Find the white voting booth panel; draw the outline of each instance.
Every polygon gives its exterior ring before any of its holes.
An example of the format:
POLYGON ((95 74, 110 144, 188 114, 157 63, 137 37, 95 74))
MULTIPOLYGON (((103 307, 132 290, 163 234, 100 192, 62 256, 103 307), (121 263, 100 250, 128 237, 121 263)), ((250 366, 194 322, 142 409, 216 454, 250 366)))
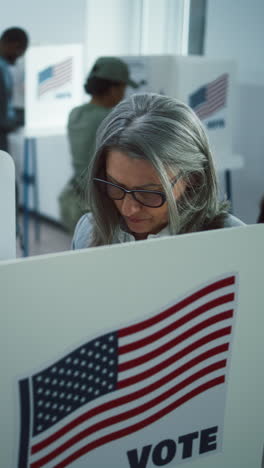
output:
POLYGON ((264 438, 263 308, 264 300, 263 276, 264 266, 262 249, 264 226, 257 225, 64 253, 0 263, 1 306, 0 349, 2 358, 1 379, 1 432, 0 447, 1 467, 48 467, 153 468, 157 466, 175 467, 184 462, 187 468, 260 468, 264 438))
POLYGON ((25 135, 29 137, 36 137, 58 135, 65 134, 68 116, 71 109, 82 102, 83 94, 83 63, 82 56, 83 50, 81 44, 67 44, 61 45, 34 46, 29 49, 26 55, 25 70, 26 81, 25 112, 25 135))
MULTIPOLYGON (((18 162, 21 158, 20 154, 25 151, 24 146, 25 139, 36 139, 36 174, 39 197, 39 213, 55 220, 60 221, 58 197, 66 183, 72 175, 72 168, 68 142, 66 136, 66 126, 70 111, 76 106, 83 102, 83 48, 81 44, 64 44, 62 45, 44 45, 31 47, 27 52, 25 62, 25 126, 24 131, 11 136, 11 148, 18 162)), ((33 191, 29 189, 29 205, 31 209, 36 210, 32 199, 33 191)), ((20 160, 19 166, 23 165, 20 160)), ((26 168, 21 168, 22 172, 26 168)))
POLYGON ((16 209, 15 206, 15 169, 13 161, 9 154, 0 150, 0 215, 1 223, 0 246, 0 260, 15 258, 16 254, 16 237, 15 214, 16 209))
MULTIPOLYGON (((124 57, 130 69, 131 77, 140 84, 138 92, 153 92, 174 97, 186 103, 198 114, 206 129, 214 154, 217 166, 219 170, 240 168, 243 164, 241 156, 235 155, 232 146, 236 77, 236 65, 234 60, 218 60, 210 58, 191 56, 176 56, 170 55, 158 56, 152 55, 150 56, 130 56, 124 57)), ((128 93, 134 92, 128 89, 128 93)))

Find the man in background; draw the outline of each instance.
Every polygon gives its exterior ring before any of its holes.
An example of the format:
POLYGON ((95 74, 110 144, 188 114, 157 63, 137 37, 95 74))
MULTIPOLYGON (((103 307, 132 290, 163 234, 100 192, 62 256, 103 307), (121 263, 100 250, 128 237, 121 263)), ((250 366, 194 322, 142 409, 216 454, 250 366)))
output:
POLYGON ((24 117, 22 109, 17 109, 12 105, 13 83, 12 76, 10 70, 10 65, 15 65, 17 59, 23 55, 24 55, 28 45, 28 37, 26 33, 23 29, 16 27, 12 27, 3 32, 0 38, 0 149, 8 152, 8 133, 13 131, 24 124, 24 117))

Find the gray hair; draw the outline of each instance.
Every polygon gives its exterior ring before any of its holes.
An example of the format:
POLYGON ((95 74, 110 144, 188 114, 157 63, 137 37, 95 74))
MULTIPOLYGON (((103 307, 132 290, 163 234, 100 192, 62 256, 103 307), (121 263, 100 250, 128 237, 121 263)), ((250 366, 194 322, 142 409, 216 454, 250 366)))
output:
POLYGON ((120 216, 113 202, 104 196, 93 182, 93 178, 104 175, 106 156, 113 149, 123 152, 130 157, 146 160, 156 169, 167 198, 168 206, 168 215, 170 234, 175 234, 199 231, 216 227, 222 227, 224 217, 227 215, 227 204, 218 202, 218 187, 213 160, 207 137, 202 124, 194 112, 185 104, 173 98, 157 94, 147 93, 133 95, 119 103, 104 120, 97 131, 96 146, 95 153, 89 168, 88 193, 89 204, 94 218, 93 240, 92 246, 111 244, 115 242, 115 235, 120 226, 120 216), (186 183, 186 188, 180 199, 176 201, 168 174, 168 170, 180 175, 186 183))

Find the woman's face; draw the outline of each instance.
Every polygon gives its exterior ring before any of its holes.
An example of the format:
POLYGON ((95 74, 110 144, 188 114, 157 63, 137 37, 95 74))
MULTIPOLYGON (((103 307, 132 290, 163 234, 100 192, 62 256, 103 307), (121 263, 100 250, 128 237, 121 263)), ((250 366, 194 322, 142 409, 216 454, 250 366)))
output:
MULTIPOLYGON (((111 150, 108 154, 106 160, 106 180, 116 184, 127 189, 139 189, 163 191, 159 177, 153 166, 147 161, 130 157, 121 151, 115 150, 111 150)), ((168 205, 166 201, 161 207, 155 208, 148 207, 143 205, 134 199, 131 194, 126 194, 123 200, 113 200, 117 209, 124 219, 129 230, 134 233, 136 239, 145 239, 150 234, 155 234, 168 224, 168 205)), ((173 188, 175 199, 179 198, 185 189, 185 184, 180 178, 173 188)), ((168 172, 170 178, 172 181, 176 174, 168 172)))

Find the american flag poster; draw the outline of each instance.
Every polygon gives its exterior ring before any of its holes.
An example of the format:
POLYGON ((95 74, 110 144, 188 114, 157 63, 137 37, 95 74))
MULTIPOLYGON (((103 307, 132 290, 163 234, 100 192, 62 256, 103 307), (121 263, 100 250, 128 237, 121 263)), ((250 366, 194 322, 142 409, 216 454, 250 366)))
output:
POLYGON ((61 468, 65 467, 82 468, 108 467, 123 468, 151 468, 157 466, 174 466, 222 451, 225 406, 237 301, 238 279, 236 274, 230 273, 213 279, 189 292, 157 311, 136 321, 87 339, 74 348, 19 380, 17 384, 19 398, 20 416, 19 442, 17 467, 22 468, 61 468))
POLYGON ((51 91, 56 90, 69 83, 71 83, 72 79, 73 69, 73 58, 69 57, 64 60, 46 67, 39 72, 37 80, 38 81, 37 88, 37 93, 39 97, 41 97, 51 91))
POLYGON ((228 89, 229 76, 226 72, 220 76, 206 85, 202 86, 197 90, 189 96, 189 105, 195 112, 201 120, 207 119, 220 110, 226 107, 227 103, 228 89))
POLYGON ((43 136, 62 135, 66 134, 66 128, 69 112, 75 107, 81 104, 83 100, 83 85, 82 81, 83 67, 83 46, 80 44, 62 44, 60 45, 35 46, 28 49, 25 59, 25 134, 35 137, 43 136))

